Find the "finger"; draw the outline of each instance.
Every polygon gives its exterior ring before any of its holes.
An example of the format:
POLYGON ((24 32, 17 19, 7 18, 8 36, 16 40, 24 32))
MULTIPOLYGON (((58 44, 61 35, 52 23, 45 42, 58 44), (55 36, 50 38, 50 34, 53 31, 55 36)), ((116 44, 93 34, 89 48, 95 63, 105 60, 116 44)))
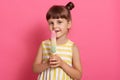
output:
POLYGON ((53 58, 53 56, 48 57, 51 58, 53 58))
POLYGON ((53 56, 58 57, 60 57, 56 54, 53 56))
POLYGON ((59 64, 55 64, 57 65, 50 65, 50 67, 54 68, 59 67, 59 64))
POLYGON ((56 62, 51 62, 48 64, 52 65, 56 65, 59 64, 59 63, 55 61, 56 62))
POLYGON ((54 59, 52 58, 56 58, 56 56, 54 55, 50 56, 49 58, 54 59))
POLYGON ((51 58, 53 59, 49 59, 49 61, 57 61, 57 59, 51 58))
POLYGON ((57 64, 58 63, 56 59, 50 59, 49 62, 49 64, 57 64))
POLYGON ((59 61, 55 59, 51 59, 49 63, 52 64, 58 64, 59 62, 59 61))

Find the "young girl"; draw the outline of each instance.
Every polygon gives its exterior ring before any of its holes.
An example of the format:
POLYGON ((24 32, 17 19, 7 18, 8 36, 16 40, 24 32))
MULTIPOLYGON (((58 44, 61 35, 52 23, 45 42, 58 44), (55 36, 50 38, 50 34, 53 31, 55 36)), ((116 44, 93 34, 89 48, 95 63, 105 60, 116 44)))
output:
POLYGON ((78 47, 69 39, 68 40, 67 35, 71 26, 71 16, 70 9, 71 11, 74 7, 74 4, 71 2, 69 2, 66 6, 56 5, 52 6, 48 11, 46 15, 46 18, 49 24, 50 29, 51 31, 55 31, 56 35, 56 41, 57 45, 56 52, 54 55, 51 55, 51 39, 46 40, 42 41, 41 45, 38 51, 38 53, 36 57, 35 61, 33 65, 33 71, 37 73, 39 73, 38 80, 79 80, 81 79, 82 71, 80 62, 79 53, 78 47))

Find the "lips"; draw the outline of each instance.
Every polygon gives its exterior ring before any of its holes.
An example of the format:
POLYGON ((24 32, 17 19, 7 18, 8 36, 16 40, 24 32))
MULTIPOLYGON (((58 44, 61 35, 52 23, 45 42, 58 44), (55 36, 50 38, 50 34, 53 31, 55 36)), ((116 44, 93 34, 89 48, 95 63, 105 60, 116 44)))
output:
POLYGON ((56 33, 62 31, 60 30, 55 30, 56 33))

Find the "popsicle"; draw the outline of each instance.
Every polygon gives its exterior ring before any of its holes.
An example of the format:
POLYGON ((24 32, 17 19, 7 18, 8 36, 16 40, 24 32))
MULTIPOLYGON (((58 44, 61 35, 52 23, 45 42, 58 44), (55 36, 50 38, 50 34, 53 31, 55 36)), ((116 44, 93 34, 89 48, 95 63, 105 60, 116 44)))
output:
POLYGON ((51 33, 51 53, 54 54, 55 54, 56 50, 56 32, 53 30, 51 33))

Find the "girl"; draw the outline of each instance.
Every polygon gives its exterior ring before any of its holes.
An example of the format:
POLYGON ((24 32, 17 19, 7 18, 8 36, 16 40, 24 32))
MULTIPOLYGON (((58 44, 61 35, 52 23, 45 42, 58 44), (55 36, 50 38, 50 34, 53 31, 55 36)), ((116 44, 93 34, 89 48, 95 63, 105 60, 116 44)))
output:
POLYGON ((33 65, 33 71, 37 73, 39 73, 38 80, 79 80, 81 79, 82 71, 80 62, 79 51, 76 45, 71 40, 67 38, 67 35, 71 26, 71 16, 70 9, 71 11, 74 7, 74 4, 71 2, 69 2, 66 6, 56 5, 52 6, 48 11, 46 15, 46 18, 49 24, 50 29, 51 31, 55 31, 56 35, 56 40, 57 46, 55 55, 51 55, 50 46, 51 48, 51 39, 46 40, 42 41, 41 45, 38 51, 38 53, 36 57, 35 61, 33 65))

